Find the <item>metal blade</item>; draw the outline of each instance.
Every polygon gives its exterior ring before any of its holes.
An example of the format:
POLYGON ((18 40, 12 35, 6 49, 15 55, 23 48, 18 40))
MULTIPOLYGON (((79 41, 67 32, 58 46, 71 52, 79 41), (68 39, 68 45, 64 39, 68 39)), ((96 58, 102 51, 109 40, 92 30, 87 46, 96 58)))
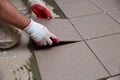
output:
POLYGON ((52 46, 48 45, 46 46, 39 46, 35 45, 32 41, 32 44, 29 46, 32 46, 32 49, 37 50, 44 49, 48 49, 54 47, 65 45, 77 42, 80 42, 82 40, 78 40, 74 41, 61 41, 58 43, 53 42, 52 46))

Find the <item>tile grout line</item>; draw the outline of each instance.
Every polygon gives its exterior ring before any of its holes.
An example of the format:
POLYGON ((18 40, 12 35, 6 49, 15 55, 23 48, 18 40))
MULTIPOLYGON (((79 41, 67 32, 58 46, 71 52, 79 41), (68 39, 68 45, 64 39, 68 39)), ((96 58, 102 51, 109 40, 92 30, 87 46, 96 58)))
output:
POLYGON ((109 10, 105 12, 110 12, 120 10, 120 9, 113 9, 115 10, 109 10))
POLYGON ((107 13, 104 13, 114 21, 119 24, 120 24, 117 20, 115 20, 112 16, 107 13))
POLYGON ((102 11, 102 12, 106 14, 106 13, 118 10, 120 10, 120 8, 111 10, 106 10, 106 11, 102 9, 99 5, 97 5, 95 1, 91 0, 89 0, 89 1, 102 11))
POLYGON ((105 11, 98 6, 94 1, 90 0, 89 1, 99 9, 104 13, 105 11))
POLYGON ((79 16, 72 17, 68 17, 68 19, 78 18, 90 16, 94 15, 103 14, 103 12, 98 12, 96 13, 90 14, 79 16))
POLYGON ((72 25, 73 27, 82 39, 82 40, 87 46, 96 58, 98 61, 106 71, 110 77, 111 76, 112 76, 105 66, 104 65, 96 55, 95 53, 87 43, 80 33, 78 31, 74 26, 74 24, 72 24, 72 23, 68 18, 68 20, 72 25))
POLYGON ((83 42, 84 40, 84 38, 82 36, 74 26, 74 24, 72 24, 72 22, 68 19, 67 19, 75 30, 81 38, 83 42))
POLYGON ((93 54, 103 67, 110 76, 112 76, 110 72, 109 71, 101 61, 92 49, 85 40, 84 42, 88 47, 93 54))
POLYGON ((105 10, 107 11, 103 10, 99 5, 98 6, 94 0, 89 0, 89 1, 102 11, 104 13, 110 12, 118 10, 120 10, 120 8, 109 10, 105 10))
POLYGON ((107 37, 116 35, 120 34, 120 32, 115 33, 111 34, 100 36, 87 39, 83 39, 86 41, 94 40, 97 39, 107 37))

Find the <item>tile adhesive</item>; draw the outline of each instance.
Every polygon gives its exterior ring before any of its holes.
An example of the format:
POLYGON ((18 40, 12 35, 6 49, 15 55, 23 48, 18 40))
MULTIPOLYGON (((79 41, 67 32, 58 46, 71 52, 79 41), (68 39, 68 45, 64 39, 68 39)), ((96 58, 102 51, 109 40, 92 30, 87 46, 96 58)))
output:
POLYGON ((26 52, 23 56, 23 54, 16 54, 15 52, 9 51, 2 51, 4 52, 0 52, 0 65, 1 63, 0 70, 0 79, 3 80, 33 80, 33 75, 30 69, 29 63, 30 63, 28 58, 30 57, 30 54, 26 54, 26 52))

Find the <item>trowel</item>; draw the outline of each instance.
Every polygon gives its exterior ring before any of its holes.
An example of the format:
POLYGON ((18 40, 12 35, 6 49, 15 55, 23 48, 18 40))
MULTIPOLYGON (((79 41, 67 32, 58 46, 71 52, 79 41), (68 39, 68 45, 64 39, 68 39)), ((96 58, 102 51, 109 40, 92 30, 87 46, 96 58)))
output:
POLYGON ((29 46, 30 47, 35 50, 45 49, 49 49, 55 47, 69 44, 74 43, 82 41, 81 40, 77 40, 69 41, 61 41, 58 43, 52 42, 54 43, 50 46, 51 45, 43 46, 37 46, 31 39, 29 46))

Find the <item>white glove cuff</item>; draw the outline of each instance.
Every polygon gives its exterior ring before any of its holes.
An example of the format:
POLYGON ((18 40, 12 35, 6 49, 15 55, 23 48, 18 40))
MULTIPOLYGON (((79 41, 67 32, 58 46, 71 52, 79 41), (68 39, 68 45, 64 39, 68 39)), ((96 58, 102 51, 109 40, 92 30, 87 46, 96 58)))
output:
POLYGON ((37 32, 39 29, 43 29, 43 25, 39 24, 39 27, 38 27, 38 23, 32 20, 32 18, 30 24, 26 28, 24 28, 24 31, 27 32, 29 35, 32 35, 34 33, 37 32), (38 29, 38 28, 40 28, 38 29))
POLYGON ((34 24, 34 22, 31 18, 31 21, 29 25, 25 28, 24 27, 24 31, 28 33, 30 35, 33 30, 34 29, 32 25, 34 24))
POLYGON ((28 2, 31 6, 35 4, 39 4, 38 3, 42 5, 43 6, 45 6, 44 2, 43 2, 40 0, 28 0, 28 2))

